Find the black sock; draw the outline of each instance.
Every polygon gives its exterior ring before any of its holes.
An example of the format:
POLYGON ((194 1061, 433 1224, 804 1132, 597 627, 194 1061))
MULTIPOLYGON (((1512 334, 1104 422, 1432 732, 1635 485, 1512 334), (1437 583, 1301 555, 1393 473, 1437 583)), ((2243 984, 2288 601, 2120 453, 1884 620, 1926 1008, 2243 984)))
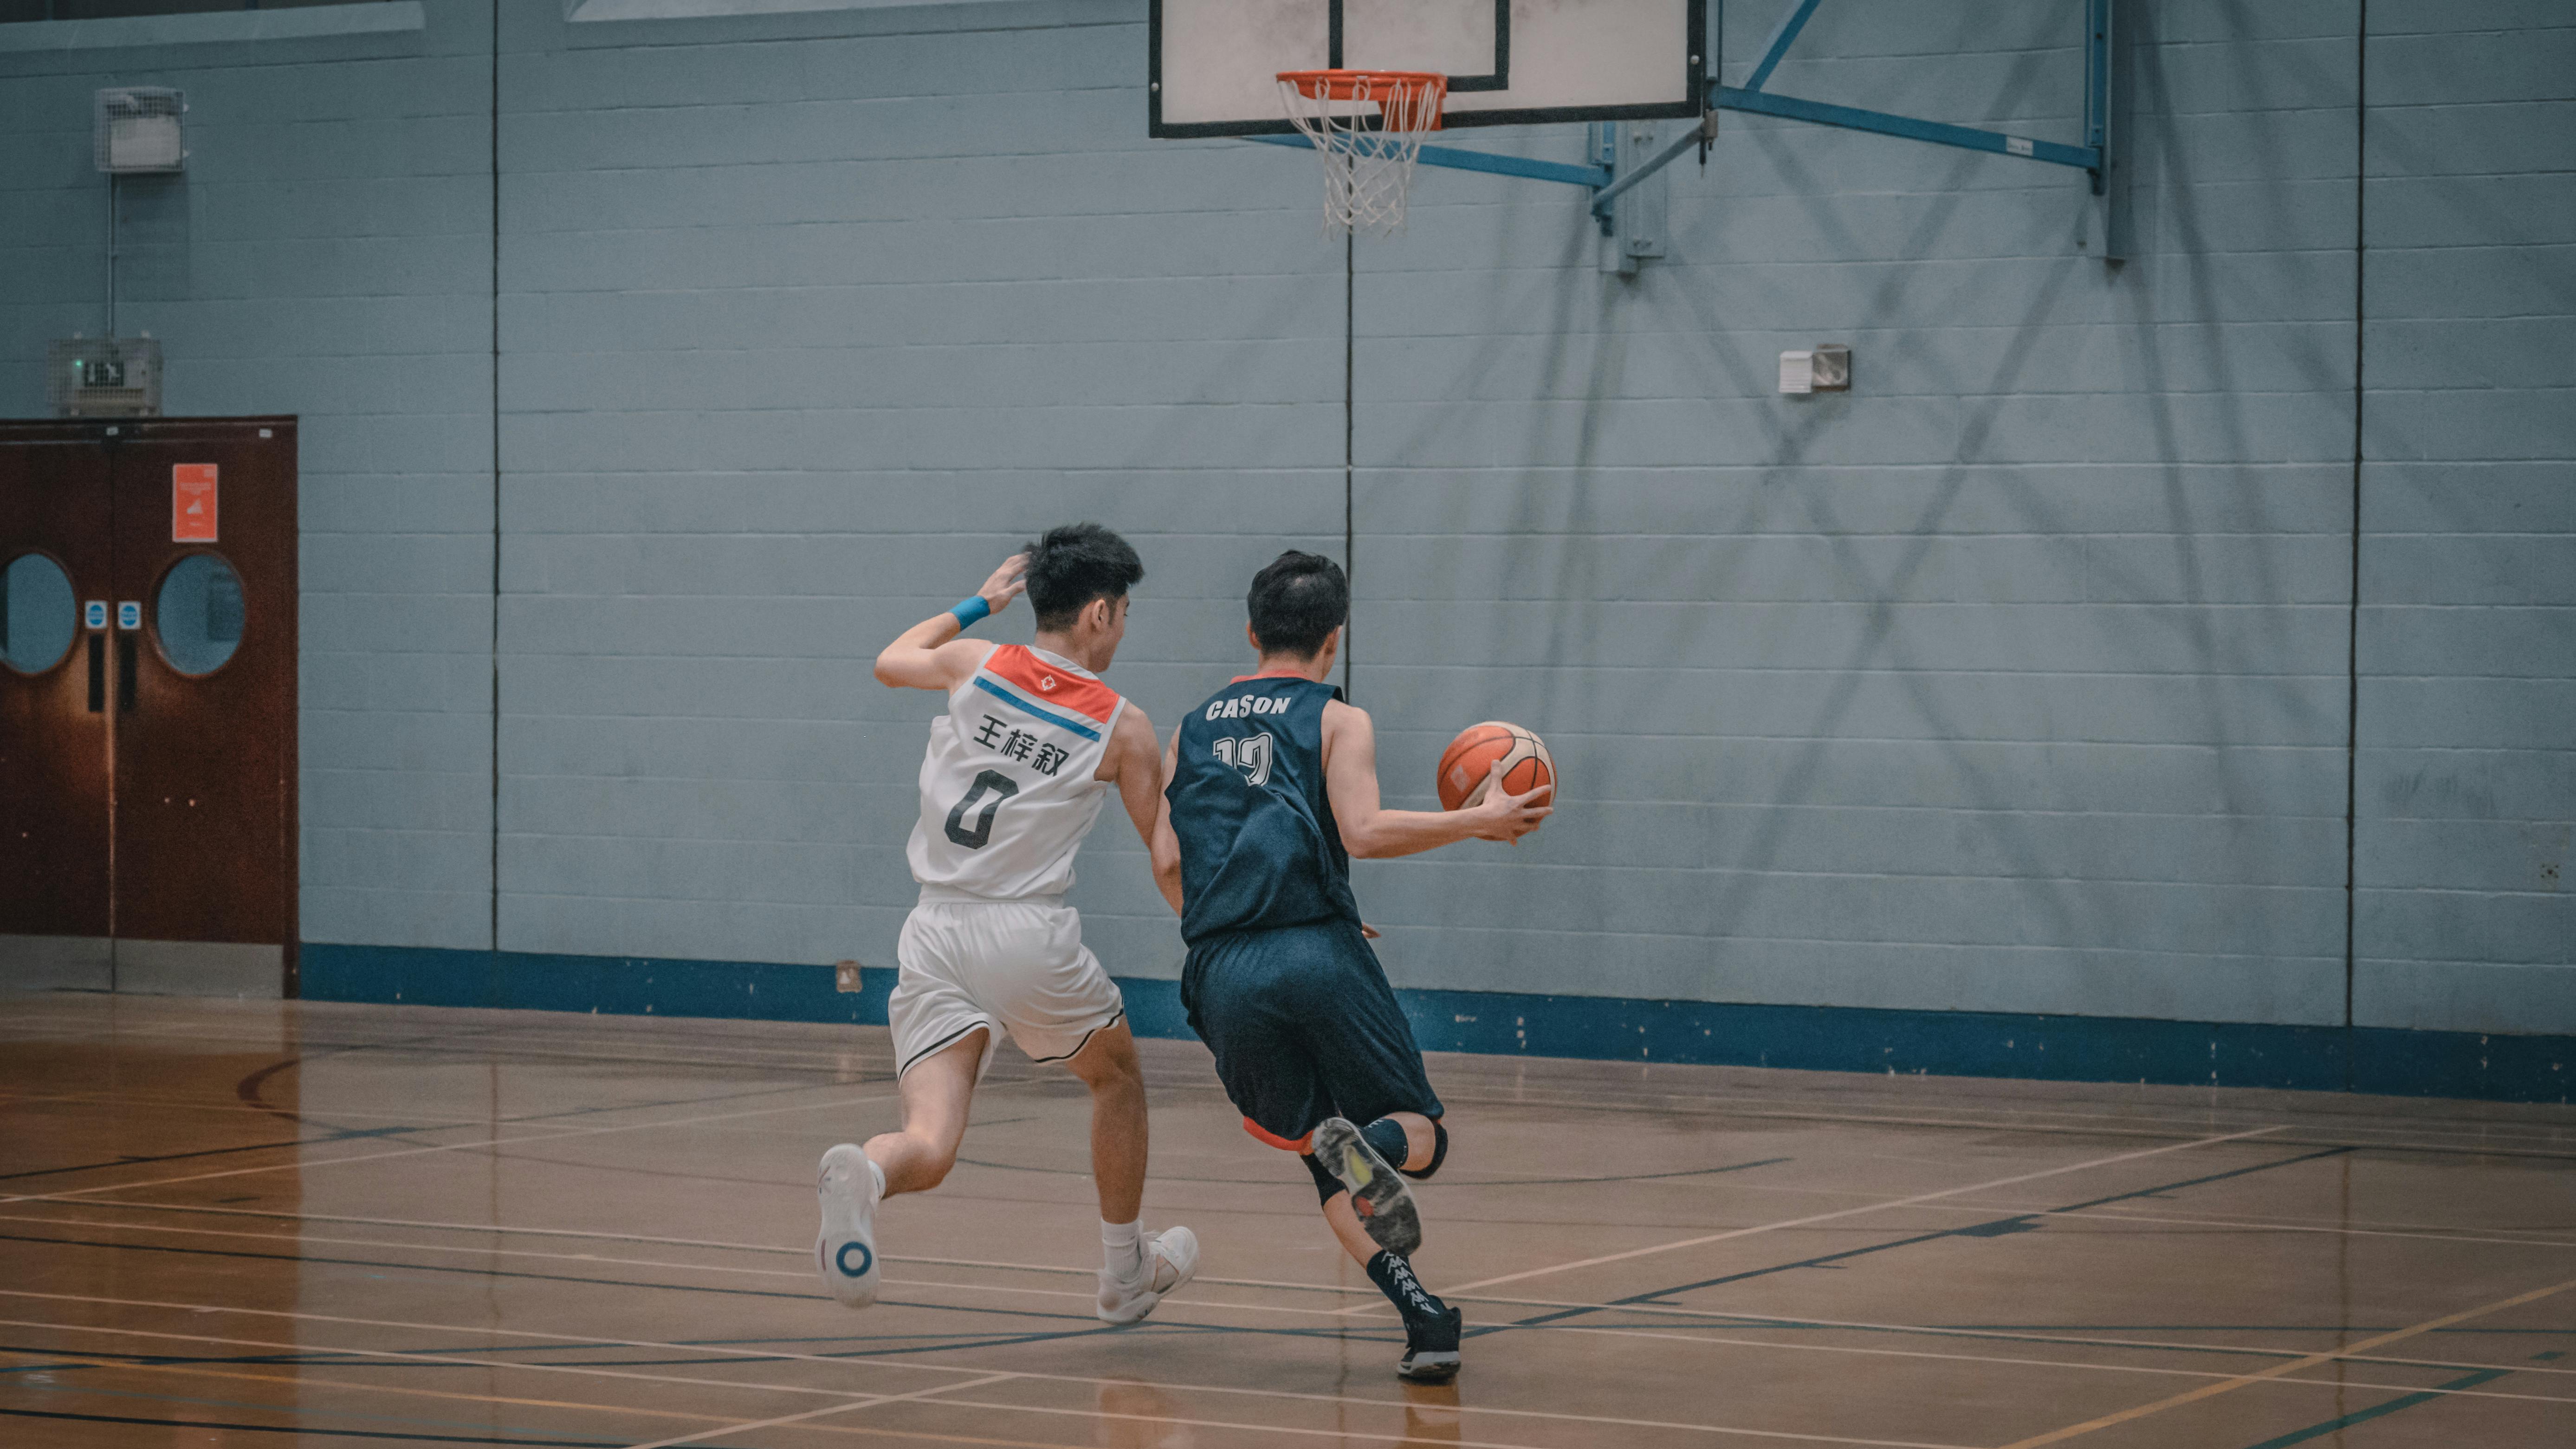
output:
POLYGON ((1395 1306, 1409 1328, 1437 1321, 1447 1312, 1447 1306, 1421 1286, 1411 1269, 1408 1260, 1382 1249, 1366 1264, 1366 1270, 1373 1281, 1395 1306))
POLYGON ((1406 1166, 1410 1155, 1409 1139, 1402 1125, 1382 1116, 1361 1129, 1361 1136, 1391 1167, 1401 1170, 1406 1166))

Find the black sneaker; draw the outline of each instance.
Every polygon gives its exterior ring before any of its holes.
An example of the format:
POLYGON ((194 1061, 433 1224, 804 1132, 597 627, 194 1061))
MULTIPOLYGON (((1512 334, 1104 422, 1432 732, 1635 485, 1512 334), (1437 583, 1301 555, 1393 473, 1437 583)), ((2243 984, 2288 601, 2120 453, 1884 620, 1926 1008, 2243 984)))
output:
POLYGON ((1328 1119, 1313 1132, 1312 1149, 1318 1161, 1349 1191, 1353 1209, 1368 1236, 1383 1249, 1408 1258, 1419 1248, 1422 1236, 1417 1207, 1404 1181, 1348 1120, 1336 1117, 1328 1119))
POLYGON ((1408 1381, 1420 1383, 1445 1383, 1455 1378, 1463 1364, 1460 1349, 1463 1318, 1461 1310, 1451 1306, 1437 1318, 1418 1325, 1407 1324, 1407 1348, 1398 1366, 1399 1376, 1408 1381))

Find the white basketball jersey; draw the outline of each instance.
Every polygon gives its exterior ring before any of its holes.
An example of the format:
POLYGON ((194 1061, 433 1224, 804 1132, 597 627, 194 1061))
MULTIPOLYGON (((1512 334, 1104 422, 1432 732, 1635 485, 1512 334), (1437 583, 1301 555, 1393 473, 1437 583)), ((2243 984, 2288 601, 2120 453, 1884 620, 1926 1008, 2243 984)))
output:
POLYGON ((907 853, 915 880, 1001 900, 1063 893, 1073 884, 1073 857, 1101 811, 1111 784, 1095 779, 1124 700, 1092 674, 1051 653, 1005 644, 993 649, 971 678, 949 696, 949 713, 934 720, 919 779, 920 811, 907 853))

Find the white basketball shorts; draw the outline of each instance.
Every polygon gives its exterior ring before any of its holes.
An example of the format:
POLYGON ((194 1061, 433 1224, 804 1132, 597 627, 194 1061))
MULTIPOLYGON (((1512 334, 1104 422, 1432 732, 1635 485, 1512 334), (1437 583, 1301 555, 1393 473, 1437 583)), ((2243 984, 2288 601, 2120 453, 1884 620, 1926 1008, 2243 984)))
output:
MULTIPOLYGON (((1124 1014, 1120 991, 1081 940, 1079 914, 1056 896, 997 901, 929 885, 905 922, 898 941, 899 978, 889 1001, 889 1016, 900 1075, 981 1025, 998 1037, 1004 1030, 1033 1061, 1052 1062, 1072 1058, 1095 1033, 1117 1022, 1124 1014)), ((977 1075, 991 1056, 989 1043, 977 1075)))

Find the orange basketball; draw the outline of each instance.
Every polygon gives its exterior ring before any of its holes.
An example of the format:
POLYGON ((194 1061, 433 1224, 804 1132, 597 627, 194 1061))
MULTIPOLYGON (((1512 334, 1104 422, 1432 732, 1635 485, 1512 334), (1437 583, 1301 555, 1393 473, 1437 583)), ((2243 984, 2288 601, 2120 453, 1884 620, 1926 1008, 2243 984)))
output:
MULTIPOLYGON (((1553 760, 1545 744, 1532 732, 1507 722, 1486 721, 1463 730, 1444 751, 1438 766, 1437 789, 1443 810, 1456 810, 1482 801, 1489 773, 1498 761, 1504 763, 1503 788, 1516 796, 1556 782, 1553 760)), ((1552 796, 1540 803, 1554 804, 1552 796)))

